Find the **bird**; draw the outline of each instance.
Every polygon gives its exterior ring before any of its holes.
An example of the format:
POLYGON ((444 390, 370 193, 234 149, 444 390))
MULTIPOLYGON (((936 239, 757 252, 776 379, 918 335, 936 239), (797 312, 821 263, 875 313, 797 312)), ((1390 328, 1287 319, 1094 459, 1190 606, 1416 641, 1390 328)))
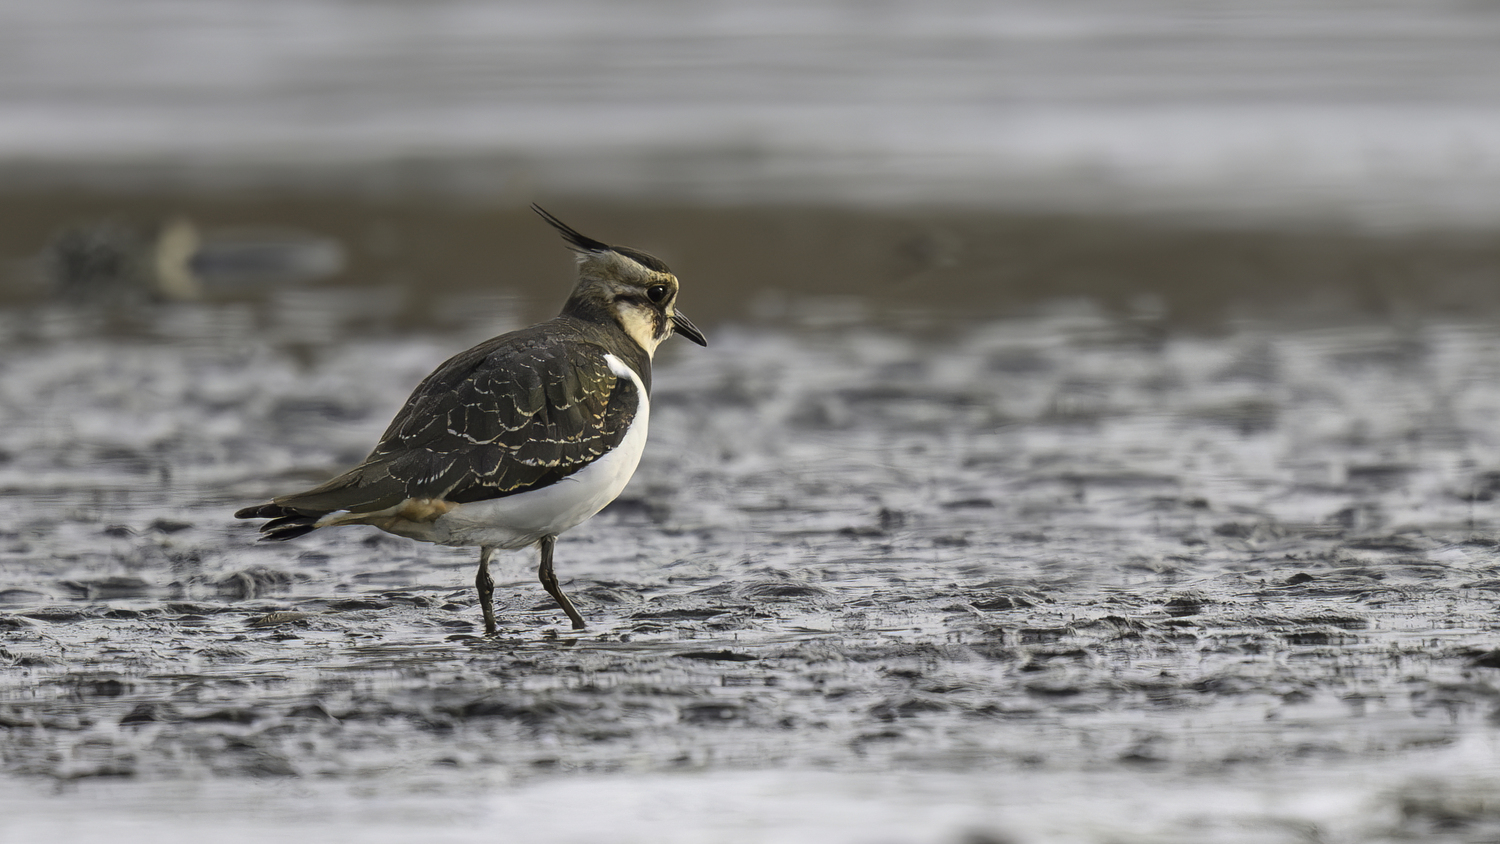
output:
POLYGON ((706 348, 706 335, 676 308, 680 282, 662 260, 638 249, 610 245, 583 235, 534 203, 531 209, 560 233, 578 261, 578 281, 556 318, 488 340, 445 361, 416 387, 364 462, 319 486, 236 511, 236 519, 270 519, 259 527, 262 540, 286 540, 335 525, 369 525, 399 536, 447 546, 480 548, 475 582, 487 637, 497 634, 489 561, 495 551, 539 548, 539 582, 579 631, 587 624, 560 586, 552 564, 557 537, 596 514, 620 494, 635 471, 645 445, 650 412, 651 361, 658 346, 675 333, 706 348))

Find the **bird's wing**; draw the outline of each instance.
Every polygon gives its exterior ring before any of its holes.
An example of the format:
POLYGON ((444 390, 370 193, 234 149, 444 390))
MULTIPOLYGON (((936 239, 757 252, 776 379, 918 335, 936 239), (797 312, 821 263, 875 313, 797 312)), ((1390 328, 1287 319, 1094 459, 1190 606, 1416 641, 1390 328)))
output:
POLYGON ((415 390, 364 464, 314 489, 276 499, 272 504, 283 511, 321 514, 343 509, 355 513, 380 511, 411 498, 433 498, 459 503, 495 498, 546 486, 578 471, 619 444, 634 419, 640 398, 632 381, 612 373, 602 347, 586 342, 550 343, 513 337, 498 338, 453 358, 433 373, 415 390))

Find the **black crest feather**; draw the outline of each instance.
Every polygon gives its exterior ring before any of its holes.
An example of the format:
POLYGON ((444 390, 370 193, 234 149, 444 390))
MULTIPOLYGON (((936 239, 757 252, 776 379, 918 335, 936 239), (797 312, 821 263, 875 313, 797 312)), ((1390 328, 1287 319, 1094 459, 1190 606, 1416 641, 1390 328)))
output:
POLYGON ((597 253, 613 250, 610 245, 588 237, 578 232, 538 205, 534 203, 530 207, 547 222, 563 234, 564 238, 576 248, 586 252, 597 253))
POLYGON ((606 252, 612 252, 626 257, 653 271, 667 273, 671 272, 666 264, 658 258, 642 251, 628 247, 610 245, 581 234, 538 205, 534 203, 530 207, 546 221, 563 234, 564 238, 576 249, 584 252, 596 254, 606 252))

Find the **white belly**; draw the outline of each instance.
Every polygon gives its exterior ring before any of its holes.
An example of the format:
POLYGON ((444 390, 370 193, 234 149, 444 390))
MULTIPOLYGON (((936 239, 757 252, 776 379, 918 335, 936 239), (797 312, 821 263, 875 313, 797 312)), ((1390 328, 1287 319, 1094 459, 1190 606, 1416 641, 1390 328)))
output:
POLYGON ((483 545, 506 549, 521 549, 547 535, 557 535, 576 526, 597 513, 621 494, 636 469, 646 443, 650 409, 648 396, 640 377, 616 356, 605 354, 606 362, 618 377, 631 379, 637 391, 639 405, 630 427, 617 447, 581 470, 547 487, 500 498, 460 505, 431 523, 431 541, 444 545, 461 546, 483 545))

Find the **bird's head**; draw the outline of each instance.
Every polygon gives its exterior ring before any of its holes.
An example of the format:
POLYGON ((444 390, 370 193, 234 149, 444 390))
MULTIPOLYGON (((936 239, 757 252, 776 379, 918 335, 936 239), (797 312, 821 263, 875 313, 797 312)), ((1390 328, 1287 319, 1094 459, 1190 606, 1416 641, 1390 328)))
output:
POLYGON ((675 332, 700 345, 707 346, 705 335, 675 307, 679 286, 677 278, 661 260, 645 252, 628 247, 610 245, 583 235, 533 203, 533 210, 560 232, 577 254, 580 270, 578 282, 562 313, 591 318, 610 317, 650 355, 662 341, 675 332))

